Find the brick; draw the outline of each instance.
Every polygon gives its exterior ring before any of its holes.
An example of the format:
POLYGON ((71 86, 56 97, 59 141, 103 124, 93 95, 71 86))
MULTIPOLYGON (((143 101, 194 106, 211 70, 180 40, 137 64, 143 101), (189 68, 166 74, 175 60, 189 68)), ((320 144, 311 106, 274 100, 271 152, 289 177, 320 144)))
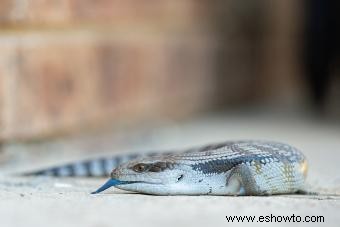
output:
POLYGON ((63 24, 65 25, 71 22, 70 0, 57 0, 53 1, 45 0, 2 0, 0 7, 0 24, 6 25, 47 25, 49 26, 57 24, 63 24))
POLYGON ((162 67, 152 69, 153 88, 150 95, 159 106, 159 110, 170 115, 182 114, 186 112, 192 107, 198 108, 199 105, 207 106, 207 102, 205 102, 203 97, 208 97, 207 93, 212 89, 212 82, 211 78, 213 74, 213 64, 211 56, 214 48, 208 40, 191 37, 186 39, 184 38, 167 43, 161 48, 157 49, 158 51, 152 59, 150 56, 150 65, 155 64, 162 67), (162 97, 161 97, 157 94, 162 94, 162 97))
POLYGON ((0 6, 0 25, 10 20, 11 12, 12 7, 13 9, 14 2, 13 0, 2 0, 0 6))
MULTIPOLYGON (((6 52, 1 51, 1 79, 5 78, 5 82, 3 86, 6 90, 0 97, 6 100, 3 108, 0 112, 2 116, 2 130, 0 133, 0 138, 6 139, 23 138, 34 138, 69 130, 82 124, 92 118, 96 113, 96 107, 91 104, 96 103, 95 87, 96 73, 96 61, 94 53, 95 48, 91 40, 83 40, 79 37, 74 37, 71 39, 66 39, 62 37, 56 39, 52 36, 47 35, 45 36, 34 35, 24 37, 15 43, 16 55, 14 56, 6 54, 6 52)), ((17 39, 13 37, 9 37, 10 42, 17 39)))
POLYGON ((98 127, 105 122, 115 125, 121 122, 138 122, 156 117, 161 117, 163 113, 168 116, 182 116, 206 105, 204 98, 209 87, 209 78, 211 71, 209 67, 211 47, 208 40, 191 37, 186 39, 170 38, 166 36, 148 37, 141 39, 127 39, 112 37, 91 36, 74 34, 63 35, 49 34, 26 35, 19 39, 13 37, 7 38, 14 42, 15 51, 10 48, 2 53, 2 73, 0 78, 7 78, 7 92, 3 95, 7 100, 5 107, 7 117, 3 118, 3 129, 0 133, 0 138, 7 139, 16 139, 20 138, 29 139, 68 132, 94 126, 98 127), (13 64, 12 71, 8 67, 10 60, 13 64), (13 89, 8 89, 9 81, 13 89))
POLYGON ((17 59, 18 54, 17 49, 17 44, 16 40, 9 40, 2 38, 0 38, 0 72, 0 143, 3 137, 7 130, 9 122, 13 122, 14 120, 11 110, 15 104, 12 99, 15 94, 15 79, 18 74, 17 63, 18 57, 17 59))
POLYGON ((72 11, 74 14, 75 20, 80 21, 92 21, 119 24, 138 24, 146 26, 153 24, 158 24, 162 26, 175 23, 176 24, 191 23, 195 13, 194 9, 195 1, 188 0, 186 1, 177 0, 171 1, 143 0, 139 1, 131 0, 122 1, 116 0, 102 0, 94 2, 90 0, 71 0, 72 11))
POLYGON ((208 40, 202 39, 196 39, 192 37, 187 40, 183 39, 173 40, 150 40, 143 43, 131 43, 127 46, 121 43, 117 44, 107 44, 100 47, 99 68, 106 71, 101 73, 99 93, 104 106, 110 106, 121 103, 131 111, 151 116, 159 115, 162 111, 170 115, 180 115, 190 112, 188 107, 192 106, 196 108, 200 105, 205 106, 206 104, 203 99, 211 88, 212 63, 210 59, 212 48, 208 40))
POLYGON ((146 0, 127 0, 123 1, 117 0, 100 0, 96 1, 90 0, 23 0, 19 1, 13 0, 3 0, 0 7, 0 23, 5 24, 14 25, 45 26, 49 27, 58 26, 70 26, 88 24, 92 24, 96 26, 108 25, 113 29, 126 29, 126 26, 131 26, 132 30, 135 26, 140 29, 158 28, 163 30, 167 28, 184 29, 196 29, 201 27, 207 19, 208 7, 200 1, 194 0, 178 0, 168 1, 146 0))
POLYGON ((54 24, 66 24, 72 22, 71 20, 72 14, 70 6, 70 0, 52 0, 54 1, 48 0, 27 0, 26 16, 29 23, 50 26, 54 24))
POLYGON ((16 121, 9 125, 8 134, 15 137, 33 136, 37 134, 41 135, 48 134, 55 131, 71 128, 87 120, 94 114, 95 106, 91 105, 96 102, 95 95, 95 87, 94 83, 96 70, 93 48, 89 43, 83 41, 77 40, 77 42, 69 41, 59 43, 57 42, 37 42, 34 40, 25 40, 19 50, 19 61, 20 75, 17 76, 16 85, 17 87, 15 103, 15 108, 12 112, 16 121))

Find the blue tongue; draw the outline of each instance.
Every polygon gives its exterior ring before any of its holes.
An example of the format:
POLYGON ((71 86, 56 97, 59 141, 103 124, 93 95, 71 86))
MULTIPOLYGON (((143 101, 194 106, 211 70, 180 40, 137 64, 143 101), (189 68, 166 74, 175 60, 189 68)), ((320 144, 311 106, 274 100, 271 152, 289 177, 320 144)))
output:
POLYGON ((92 194, 96 194, 101 192, 113 186, 120 185, 120 184, 124 184, 128 183, 126 181, 122 181, 114 179, 109 179, 105 184, 95 191, 90 193, 92 194))

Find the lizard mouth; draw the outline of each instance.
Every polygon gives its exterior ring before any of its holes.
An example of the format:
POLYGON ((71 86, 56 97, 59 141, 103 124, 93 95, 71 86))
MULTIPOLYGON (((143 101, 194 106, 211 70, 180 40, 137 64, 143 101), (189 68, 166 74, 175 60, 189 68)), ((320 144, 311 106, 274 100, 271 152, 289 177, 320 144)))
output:
POLYGON ((97 194, 104 191, 109 188, 114 186, 121 185, 130 184, 139 183, 152 184, 156 184, 158 183, 154 183, 142 181, 123 181, 115 179, 109 179, 107 182, 95 191, 90 193, 93 194, 97 194))

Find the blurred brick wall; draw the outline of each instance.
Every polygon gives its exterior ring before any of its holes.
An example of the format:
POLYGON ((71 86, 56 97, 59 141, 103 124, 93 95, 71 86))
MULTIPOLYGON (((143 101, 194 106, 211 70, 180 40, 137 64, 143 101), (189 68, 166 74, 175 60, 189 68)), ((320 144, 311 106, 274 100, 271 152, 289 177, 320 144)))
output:
POLYGON ((233 108, 230 103, 242 104, 251 102, 278 103, 286 101, 293 104, 301 95, 301 82, 298 78, 299 71, 296 62, 299 24, 293 22, 299 20, 298 4, 291 0, 282 2, 262 0, 256 1, 216 0, 212 1, 194 0, 174 0, 168 1, 146 0, 96 0, 2 0, 0 6, 0 140, 32 139, 109 125, 131 124, 162 118, 183 117, 219 105, 223 108, 233 108))
POLYGON ((154 0, 142 1, 126 0, 122 1, 100 0, 96 1, 82 0, 5 0, 0 5, 0 136, 2 140, 38 138, 91 127, 99 127, 109 124, 117 125, 161 117, 173 117, 184 116, 207 106, 211 87, 209 77, 213 74, 212 55, 215 48, 212 35, 208 35, 206 23, 206 9, 198 1, 190 0, 158 1, 154 0))

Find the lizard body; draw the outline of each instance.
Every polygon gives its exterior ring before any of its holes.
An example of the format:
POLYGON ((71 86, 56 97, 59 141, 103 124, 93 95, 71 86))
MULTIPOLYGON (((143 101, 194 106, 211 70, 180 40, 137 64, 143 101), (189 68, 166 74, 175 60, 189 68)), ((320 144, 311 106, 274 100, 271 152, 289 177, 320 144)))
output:
POLYGON ((289 145, 277 142, 255 141, 231 141, 178 152, 171 152, 138 156, 132 155, 86 161, 76 164, 72 164, 31 173, 31 175, 76 176, 106 176, 110 174, 110 179, 94 193, 98 193, 112 186, 125 190, 148 194, 163 195, 265 195, 294 193, 303 189, 307 170, 307 162, 303 154, 295 148, 289 145))

